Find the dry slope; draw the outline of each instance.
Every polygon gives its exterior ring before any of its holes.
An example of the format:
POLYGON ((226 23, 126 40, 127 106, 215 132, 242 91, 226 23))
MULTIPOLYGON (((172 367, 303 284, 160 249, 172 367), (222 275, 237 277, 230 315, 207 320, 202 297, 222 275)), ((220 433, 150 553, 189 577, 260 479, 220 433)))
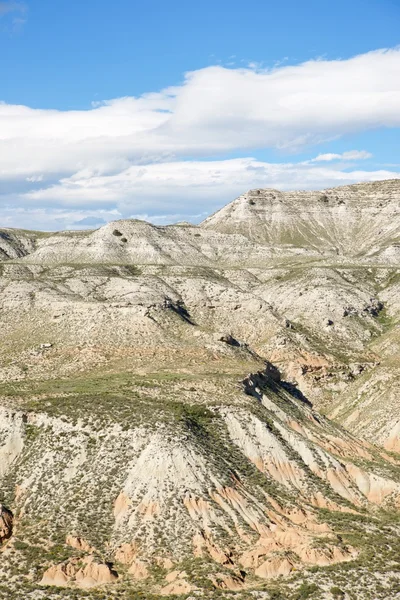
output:
POLYGON ((336 598, 395 599, 400 589, 398 574, 400 486, 400 412, 395 379, 398 375, 398 198, 399 182, 382 182, 319 192, 282 194, 268 190, 249 192, 199 226, 156 227, 139 221, 117 221, 93 232, 44 234, 2 229, 0 277, 0 506, 1 573, 0 598, 154 598, 162 596, 260 598, 336 598))

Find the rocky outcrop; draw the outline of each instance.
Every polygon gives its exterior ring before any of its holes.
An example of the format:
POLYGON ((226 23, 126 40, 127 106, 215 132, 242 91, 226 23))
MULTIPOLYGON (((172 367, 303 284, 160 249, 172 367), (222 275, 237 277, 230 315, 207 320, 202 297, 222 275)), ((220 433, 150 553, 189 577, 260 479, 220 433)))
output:
POLYGON ((249 374, 241 383, 246 394, 253 396, 257 398, 261 398, 263 389, 269 386, 271 382, 278 383, 281 379, 281 375, 278 368, 274 365, 270 363, 266 363, 265 370, 249 374))
POLYGON ((294 569, 294 565, 291 561, 286 558, 281 558, 277 557, 275 558, 271 558, 263 562, 255 571, 255 576, 265 579, 270 579, 275 578, 279 576, 286 576, 290 574, 294 569))
POLYGON ((13 528, 13 516, 12 512, 1 504, 0 505, 0 544, 7 540, 12 536, 13 528))
POLYGON ((143 580, 148 578, 150 574, 146 563, 138 559, 134 559, 130 565, 128 571, 132 578, 136 580, 143 580))
POLYGON ((82 538, 73 536, 69 534, 66 538, 66 544, 70 546, 75 549, 88 553, 92 553, 95 549, 92 547, 90 545, 87 541, 82 538))
POLYGON ((217 341, 220 341, 230 346, 238 347, 240 346, 240 342, 234 338, 231 334, 227 333, 223 334, 216 334, 216 337, 217 341))
POLYGON ((132 543, 133 544, 128 543, 124 543, 118 547, 114 555, 115 560, 125 565, 129 565, 136 559, 138 551, 136 544, 132 543))
POLYGON ((215 588, 222 590, 239 591, 245 588, 245 574, 241 573, 228 575, 223 573, 218 573, 210 578, 215 588))
MULTIPOLYGON (((116 551, 114 556, 116 561, 128 566, 128 572, 132 577, 133 579, 138 580, 147 579, 149 575, 148 565, 138 557, 138 546, 134 543, 123 543, 116 551)), ((160 566, 164 566, 164 563, 160 562, 160 566)), ((171 568, 167 562, 169 568, 171 568)))
POLYGON ((116 582, 118 578, 118 574, 113 570, 112 565, 105 563, 99 563, 91 555, 81 560, 73 558, 63 563, 48 568, 44 573, 40 583, 42 585, 65 587, 71 585, 84 589, 88 589, 116 582))

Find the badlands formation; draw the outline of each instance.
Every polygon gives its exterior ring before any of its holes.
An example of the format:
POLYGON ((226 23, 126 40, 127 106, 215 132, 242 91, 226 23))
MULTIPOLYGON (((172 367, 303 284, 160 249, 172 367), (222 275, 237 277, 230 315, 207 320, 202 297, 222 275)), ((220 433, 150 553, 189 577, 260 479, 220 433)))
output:
POLYGON ((313 192, 250 191, 201 223, 158 227, 136 220, 115 221, 95 231, 50 233, 0 229, 0 599, 122 598, 230 598, 262 600, 341 599, 390 600, 400 597, 400 274, 400 181, 392 180, 313 192))

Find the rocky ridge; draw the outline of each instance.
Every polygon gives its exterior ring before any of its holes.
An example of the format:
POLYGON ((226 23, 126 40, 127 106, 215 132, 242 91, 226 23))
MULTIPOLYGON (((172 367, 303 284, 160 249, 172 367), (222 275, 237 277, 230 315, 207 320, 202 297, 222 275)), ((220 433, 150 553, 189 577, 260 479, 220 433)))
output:
POLYGON ((399 199, 400 189, 399 180, 389 180, 382 182, 366 183, 329 189, 318 192, 281 192, 277 190, 251 190, 227 206, 205 220, 201 225, 203 229, 228 233, 242 234, 251 240, 276 246, 292 246, 305 248, 325 254, 370 258, 378 262, 399 261, 400 253, 399 199))

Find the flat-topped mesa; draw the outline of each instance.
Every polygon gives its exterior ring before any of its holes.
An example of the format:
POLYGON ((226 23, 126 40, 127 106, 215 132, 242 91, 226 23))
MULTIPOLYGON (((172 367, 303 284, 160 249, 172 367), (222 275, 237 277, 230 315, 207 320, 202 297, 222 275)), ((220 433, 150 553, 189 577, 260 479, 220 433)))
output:
POLYGON ((358 256, 363 255, 396 254, 400 240, 400 179, 352 185, 318 191, 295 191, 283 192, 272 189, 259 189, 251 190, 209 217, 201 223, 200 228, 227 233, 239 233, 256 242, 267 244, 277 247, 290 245, 339 254, 358 256))

